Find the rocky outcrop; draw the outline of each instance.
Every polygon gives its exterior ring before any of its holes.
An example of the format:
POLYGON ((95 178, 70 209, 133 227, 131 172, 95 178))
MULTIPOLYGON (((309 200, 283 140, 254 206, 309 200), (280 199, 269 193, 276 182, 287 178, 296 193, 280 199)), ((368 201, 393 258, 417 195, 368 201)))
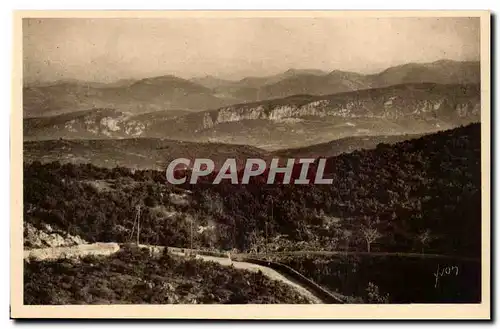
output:
POLYGON ((24 223, 24 248, 27 249, 37 248, 58 247, 64 247, 85 244, 87 244, 87 242, 78 236, 74 236, 55 231, 50 225, 46 224, 44 229, 40 230, 35 227, 29 223, 24 223))
POLYGON ((302 105, 280 105, 267 109, 261 105, 255 106, 227 107, 214 112, 205 112, 201 123, 202 129, 209 129, 219 124, 231 122, 260 119, 281 122, 287 119, 306 117, 317 117, 368 118, 377 118, 395 120, 404 117, 412 116, 419 117, 430 115, 434 117, 442 115, 446 112, 449 116, 450 107, 455 112, 450 114, 459 117, 472 117, 480 114, 480 105, 479 101, 465 99, 450 105, 450 101, 445 97, 407 101, 404 97, 393 96, 382 100, 353 100, 342 102, 337 102, 329 100, 318 100, 302 105))
POLYGON ((439 119, 453 126, 463 124, 463 121, 479 121, 480 107, 480 85, 447 85, 425 84, 408 84, 376 89, 372 89, 322 96, 300 95, 266 101, 227 106, 219 109, 185 114, 177 117, 167 115, 165 111, 136 115, 105 108, 81 112, 77 115, 65 115, 54 117, 27 119, 24 125, 25 138, 81 138, 86 139, 152 137, 192 140, 194 134, 225 124, 245 121, 251 125, 260 120, 273 124, 294 123, 306 120, 318 121, 320 119, 331 122, 336 122, 338 118, 342 119, 371 118, 394 121, 404 118, 415 119, 439 119))

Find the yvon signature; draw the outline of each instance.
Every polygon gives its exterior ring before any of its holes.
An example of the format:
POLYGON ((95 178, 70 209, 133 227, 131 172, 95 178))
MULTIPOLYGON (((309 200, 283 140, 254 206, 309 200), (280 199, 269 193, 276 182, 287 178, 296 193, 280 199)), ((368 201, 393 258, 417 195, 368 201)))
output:
POLYGON ((458 276, 459 272, 459 267, 457 266, 447 266, 440 269, 440 266, 439 263, 436 272, 434 273, 435 279, 435 288, 437 288, 439 281, 440 278, 444 276, 458 276))

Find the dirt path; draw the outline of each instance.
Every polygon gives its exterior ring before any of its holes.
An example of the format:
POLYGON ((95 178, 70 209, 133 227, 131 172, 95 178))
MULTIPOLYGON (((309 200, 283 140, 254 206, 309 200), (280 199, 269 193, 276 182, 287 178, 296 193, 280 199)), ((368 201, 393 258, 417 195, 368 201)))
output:
MULTIPOLYGON (((313 303, 318 304, 324 303, 321 299, 304 287, 293 281, 292 281, 273 269, 263 266, 255 264, 245 262, 237 261, 232 261, 228 258, 216 257, 212 256, 200 255, 196 255, 196 259, 201 259, 205 261, 210 261, 218 263, 223 266, 232 266, 237 269, 247 270, 249 271, 256 272, 261 271, 263 275, 273 280, 279 281, 289 286, 313 303)), ((185 256, 185 254, 177 252, 172 252, 174 255, 185 256)))
POLYGON ((29 261, 34 260, 34 261, 53 260, 64 258, 77 258, 92 255, 97 256, 99 255, 104 256, 108 256, 115 253, 121 249, 118 243, 95 243, 93 244, 84 244, 67 247, 53 247, 24 250, 23 256, 25 260, 29 261))

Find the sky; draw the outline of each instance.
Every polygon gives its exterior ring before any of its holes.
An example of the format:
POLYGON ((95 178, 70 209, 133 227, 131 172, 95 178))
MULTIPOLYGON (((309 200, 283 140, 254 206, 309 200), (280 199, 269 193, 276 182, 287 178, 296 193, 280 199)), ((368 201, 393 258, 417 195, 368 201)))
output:
POLYGON ((292 68, 297 69, 345 70, 363 73, 374 73, 391 66, 414 62, 430 62, 442 59, 461 60, 479 60, 479 18, 349 18, 333 17, 311 18, 212 18, 32 18, 23 20, 23 62, 25 82, 48 81, 63 79, 75 79, 91 81, 109 82, 125 78, 141 78, 171 74, 186 78, 209 75, 229 79, 240 79, 246 76, 262 76, 275 74, 292 68))

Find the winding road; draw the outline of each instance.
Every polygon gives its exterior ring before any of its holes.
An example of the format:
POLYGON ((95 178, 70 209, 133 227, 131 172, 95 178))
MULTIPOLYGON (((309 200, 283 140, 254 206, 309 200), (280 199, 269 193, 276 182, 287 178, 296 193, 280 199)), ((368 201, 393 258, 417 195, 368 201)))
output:
MULTIPOLYGON (((324 302, 321 297, 316 295, 316 294, 305 287, 294 281, 288 278, 277 271, 268 267, 251 263, 240 261, 233 261, 228 258, 219 257, 202 255, 196 255, 196 259, 200 259, 204 261, 210 261, 215 262, 223 266, 232 266, 237 269, 245 270, 255 272, 259 271, 269 279, 279 281, 289 286, 295 290, 312 303, 317 304, 325 303, 324 302)), ((171 252, 174 254, 181 256, 186 256, 186 254, 177 252, 171 252)))
MULTIPOLYGON (((243 254, 233 254, 233 258, 239 260, 233 260, 221 253, 214 253, 210 255, 205 255, 203 250, 192 250, 172 247, 168 247, 170 253, 178 256, 187 257, 191 251, 197 259, 215 262, 223 266, 232 266, 237 269, 256 272, 260 271, 264 275, 270 279, 282 282, 299 293, 312 303, 342 303, 344 299, 338 294, 330 292, 319 286, 296 271, 281 264, 264 261, 258 261, 250 257, 259 255, 243 254)), ((79 245, 68 247, 58 247, 24 250, 24 259, 28 261, 52 260, 62 258, 76 258, 91 255, 109 256, 117 252, 121 249, 119 244, 115 243, 96 243, 92 244, 79 245)), ((369 254, 372 256, 397 256, 427 258, 438 258, 455 259, 471 261, 480 261, 475 259, 442 255, 423 254, 374 252, 369 254)), ((369 253, 358 252, 337 252, 315 251, 296 251, 294 252, 270 253, 269 256, 274 255, 329 255, 344 254, 361 255, 369 253)), ((149 245, 139 245, 139 247, 149 250, 151 256, 158 255, 162 253, 165 247, 149 245)))
MULTIPOLYGON (((28 261, 37 260, 35 261, 52 260, 63 258, 75 258, 93 255, 109 256, 119 251, 121 247, 116 243, 94 243, 96 244, 81 245, 66 247, 60 247, 33 249, 24 251, 24 259, 28 261)), ((233 261, 227 257, 219 257, 196 254, 196 258, 205 261, 210 261, 215 262, 223 266, 232 266, 237 269, 245 270, 255 272, 259 271, 264 275, 270 279, 282 282, 296 291, 313 304, 326 303, 322 298, 309 289, 271 268, 264 266, 242 261, 233 261)), ((163 251, 164 247, 140 245, 141 248, 150 249, 150 255, 159 254, 163 251)), ((189 255, 181 251, 182 249, 173 248, 169 251, 175 255, 185 257, 189 255)))

